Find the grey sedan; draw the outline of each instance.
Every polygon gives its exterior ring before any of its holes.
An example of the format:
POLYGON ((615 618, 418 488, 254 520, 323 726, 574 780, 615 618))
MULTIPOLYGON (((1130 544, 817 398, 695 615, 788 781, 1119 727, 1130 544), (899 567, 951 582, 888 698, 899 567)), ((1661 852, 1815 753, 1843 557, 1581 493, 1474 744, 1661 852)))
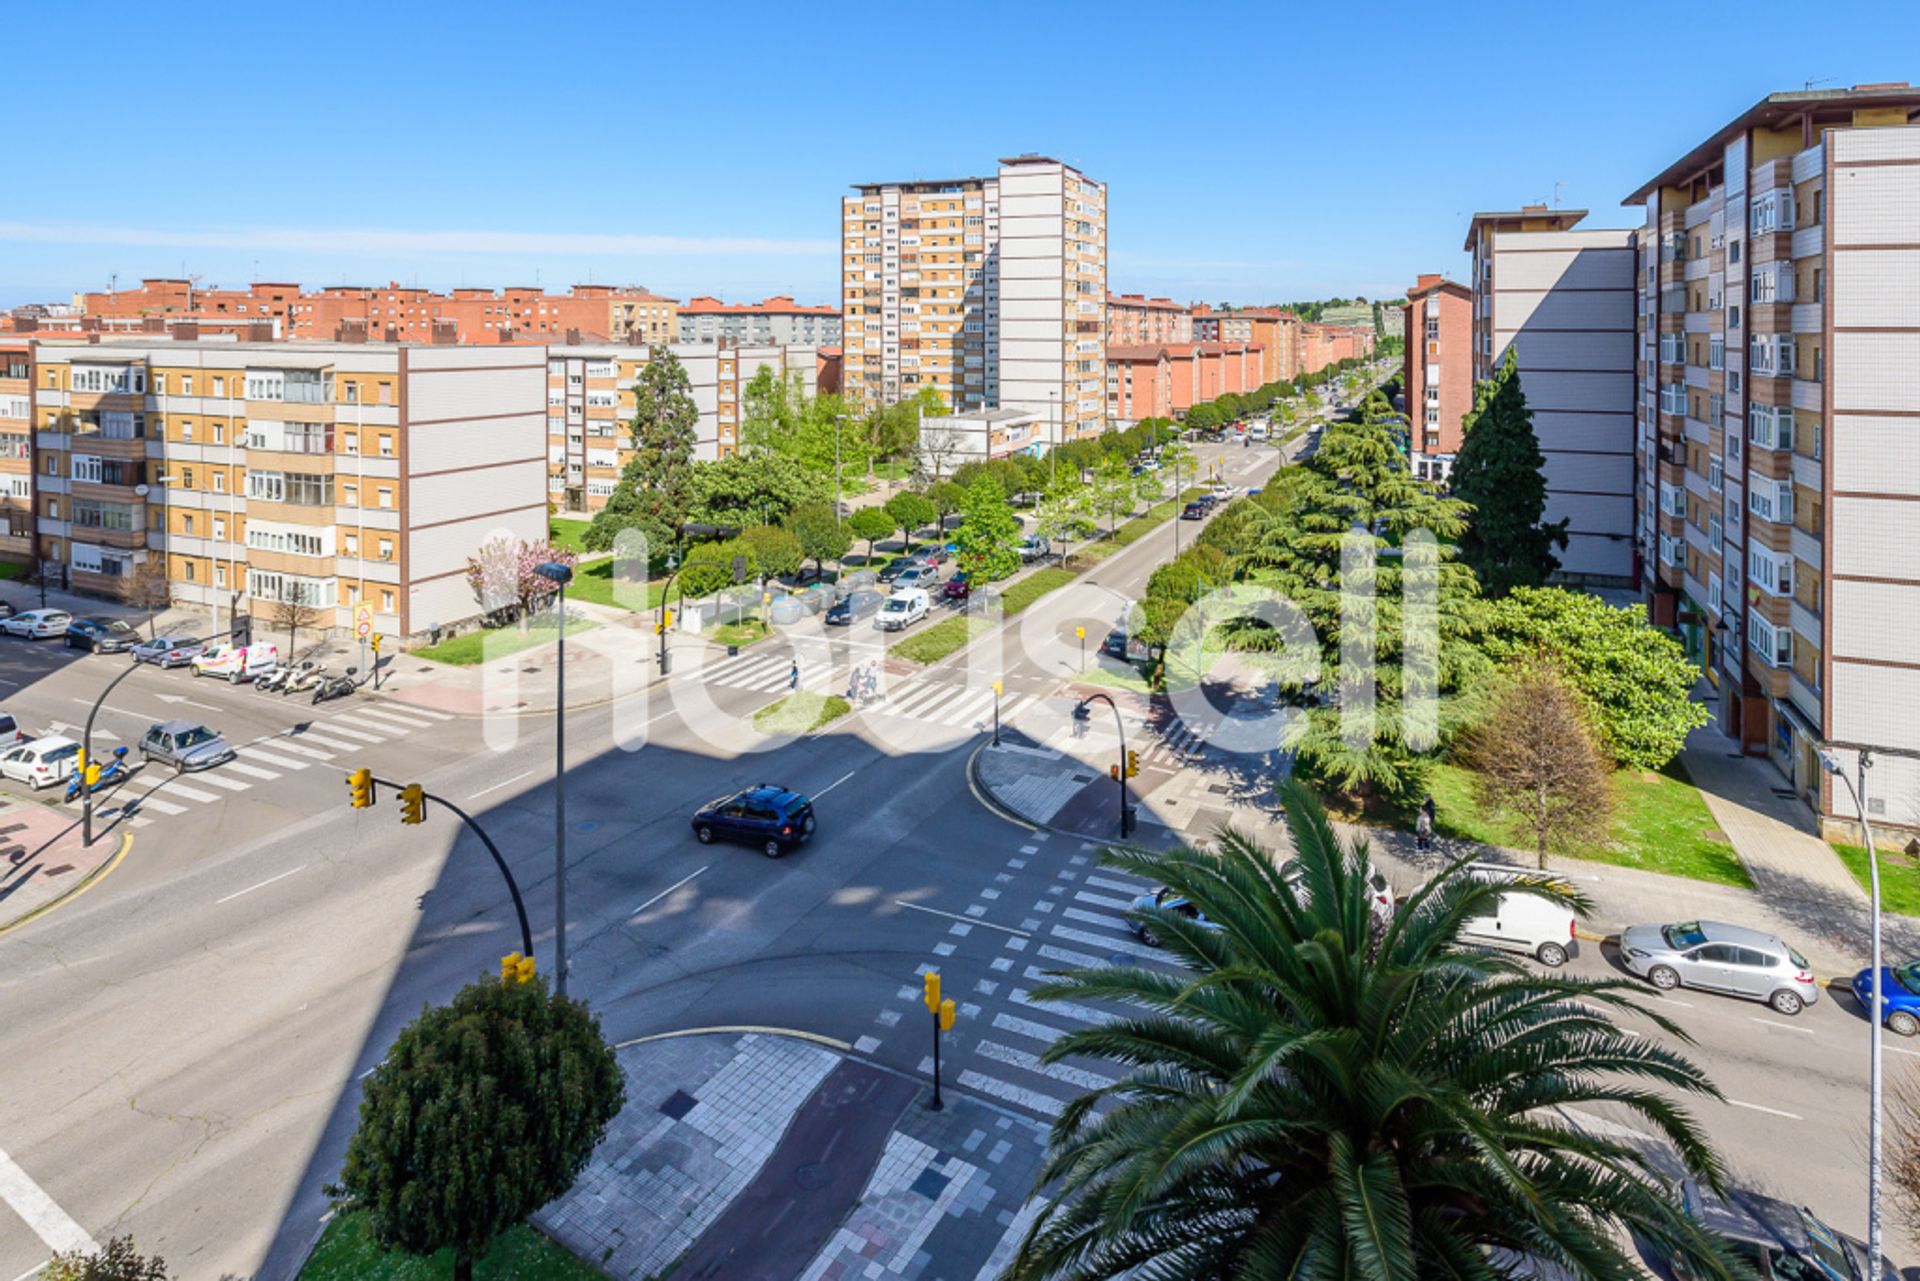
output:
POLYGON ((151 640, 135 645, 130 652, 136 662, 154 663, 164 668, 184 666, 205 650, 204 644, 196 638, 173 636, 161 636, 151 640))
POLYGON ((212 730, 196 722, 181 720, 153 725, 140 742, 140 750, 144 761, 159 761, 171 764, 180 772, 208 769, 234 759, 236 755, 234 749, 212 730))
POLYGON ((1633 926, 1622 932, 1620 946, 1625 968, 1664 992, 1682 986, 1765 1002, 1781 1014, 1792 1015, 1818 1000, 1818 986, 1807 960, 1777 937, 1744 927, 1709 921, 1692 921, 1673 924, 1633 926))

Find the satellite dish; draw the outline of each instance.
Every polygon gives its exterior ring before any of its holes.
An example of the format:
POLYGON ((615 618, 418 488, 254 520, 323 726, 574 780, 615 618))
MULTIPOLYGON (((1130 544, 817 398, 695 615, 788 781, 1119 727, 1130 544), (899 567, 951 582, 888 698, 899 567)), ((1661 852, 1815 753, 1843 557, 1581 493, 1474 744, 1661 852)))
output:
POLYGON ((150 491, 150 486, 143 484, 134 486, 134 494, 138 497, 144 498, 150 491))

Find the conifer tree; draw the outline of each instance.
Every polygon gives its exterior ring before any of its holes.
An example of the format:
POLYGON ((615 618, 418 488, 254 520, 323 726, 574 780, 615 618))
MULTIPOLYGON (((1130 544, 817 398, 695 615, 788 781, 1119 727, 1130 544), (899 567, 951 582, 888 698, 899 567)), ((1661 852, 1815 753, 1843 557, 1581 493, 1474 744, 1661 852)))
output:
POLYGON ((1453 496, 1473 507, 1459 545, 1460 557, 1474 572, 1487 596, 1499 598, 1516 587, 1542 586, 1561 565, 1554 549, 1567 547, 1567 521, 1545 522, 1546 496, 1544 461, 1518 373, 1514 348, 1510 346, 1497 374, 1477 387, 1475 405, 1464 420, 1464 440, 1450 479, 1453 496))

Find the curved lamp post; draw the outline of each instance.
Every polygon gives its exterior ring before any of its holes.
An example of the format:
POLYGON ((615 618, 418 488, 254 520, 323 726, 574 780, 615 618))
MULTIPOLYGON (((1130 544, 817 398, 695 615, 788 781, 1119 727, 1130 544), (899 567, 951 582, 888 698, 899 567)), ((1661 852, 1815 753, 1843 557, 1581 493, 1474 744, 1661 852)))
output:
POLYGON ((555 815, 555 893, 556 897, 555 960, 555 992, 562 997, 566 995, 567 963, 566 959, 565 860, 565 740, 564 729, 565 707, 564 682, 565 654, 565 590, 573 575, 571 567, 558 562, 546 562, 537 566, 535 572, 555 584, 558 654, 556 670, 557 678, 555 719, 556 745, 554 791, 555 815))

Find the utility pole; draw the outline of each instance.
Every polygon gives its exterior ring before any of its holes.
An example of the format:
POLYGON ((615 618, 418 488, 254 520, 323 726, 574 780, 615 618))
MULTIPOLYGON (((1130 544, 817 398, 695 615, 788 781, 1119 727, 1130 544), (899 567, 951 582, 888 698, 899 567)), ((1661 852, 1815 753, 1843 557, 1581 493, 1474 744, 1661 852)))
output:
POLYGON ((556 930, 555 992, 560 996, 566 996, 567 962, 566 958, 565 855, 565 709, 564 676, 565 646, 565 589, 573 574, 572 568, 557 562, 546 562, 537 567, 535 571, 555 584, 557 640, 555 731, 556 745, 554 789, 555 807, 555 862, 556 930))

